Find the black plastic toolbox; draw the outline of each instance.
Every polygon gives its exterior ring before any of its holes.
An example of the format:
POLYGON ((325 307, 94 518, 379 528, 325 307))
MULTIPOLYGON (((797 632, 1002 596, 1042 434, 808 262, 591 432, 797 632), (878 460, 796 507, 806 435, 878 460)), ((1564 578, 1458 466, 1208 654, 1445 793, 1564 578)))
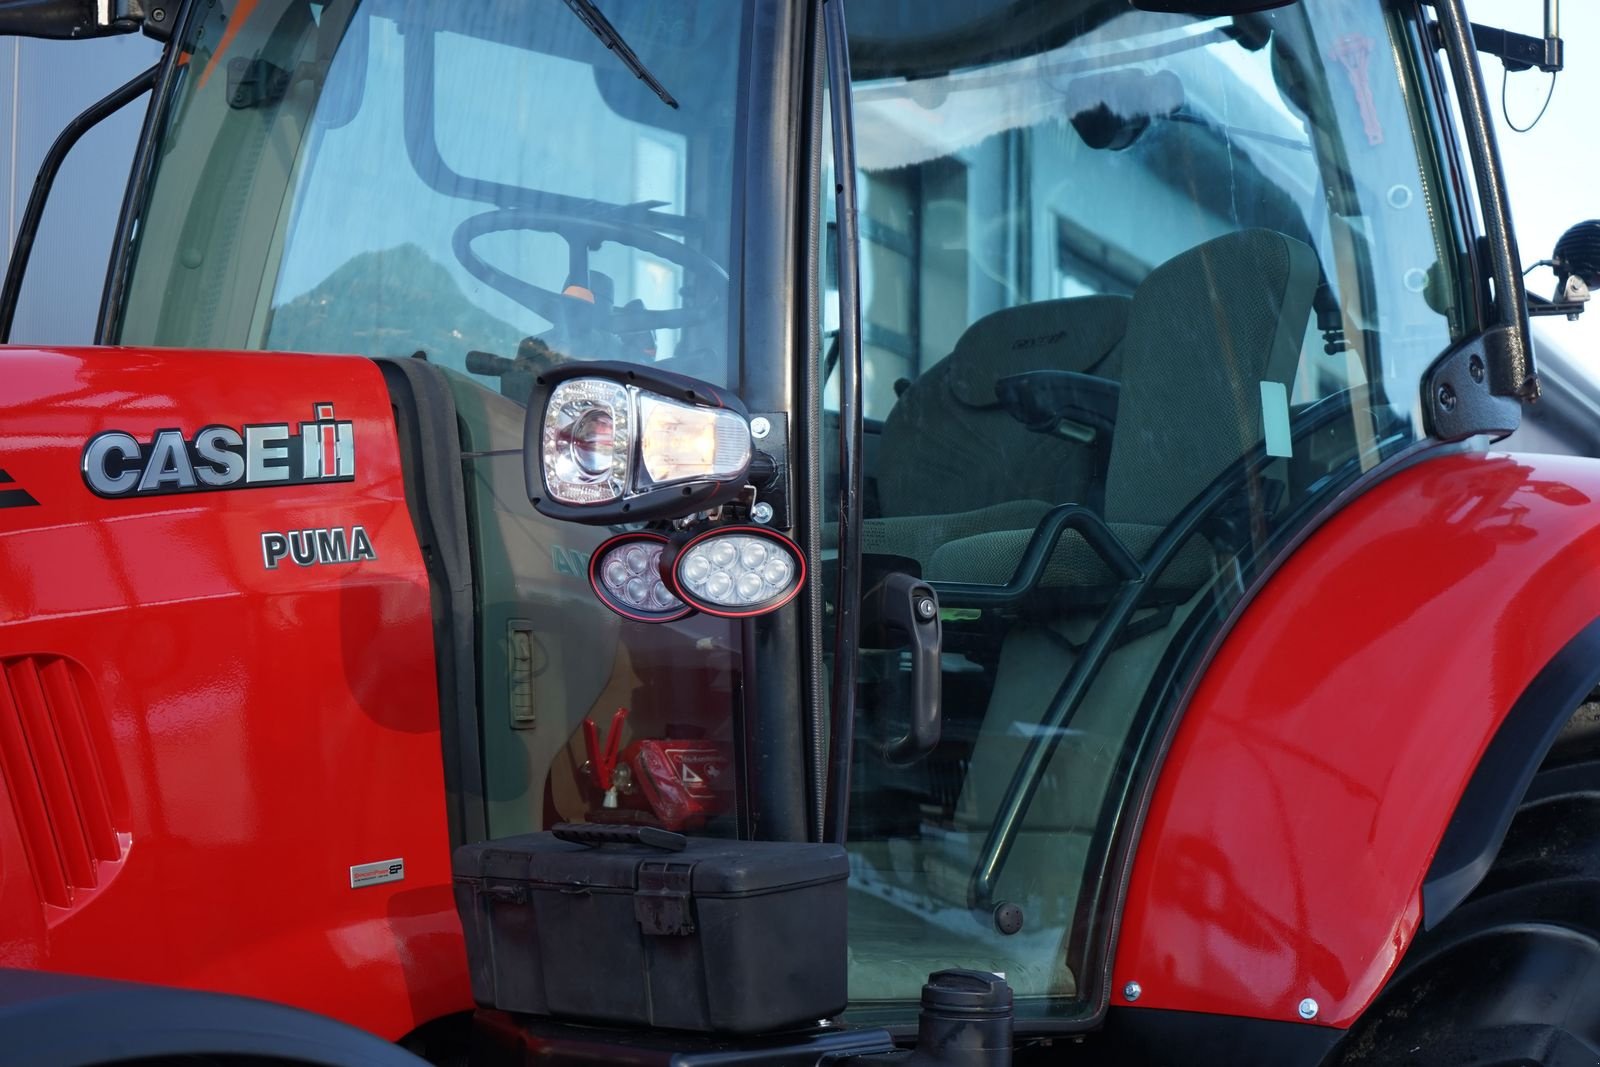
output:
POLYGON ((841 1012, 846 1005, 846 854, 841 846, 687 838, 657 830, 646 833, 658 846, 619 840, 639 836, 640 827, 563 827, 553 831, 462 846, 454 855, 455 896, 465 931, 474 999, 487 1008, 616 1024, 731 1033, 757 1033, 813 1023, 841 1012))

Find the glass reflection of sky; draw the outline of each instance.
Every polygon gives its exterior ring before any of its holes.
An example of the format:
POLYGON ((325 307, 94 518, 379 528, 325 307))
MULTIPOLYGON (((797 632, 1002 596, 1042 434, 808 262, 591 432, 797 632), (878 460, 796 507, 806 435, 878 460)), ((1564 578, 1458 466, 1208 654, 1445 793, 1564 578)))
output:
MULTIPOLYGON (((436 116, 440 155, 456 172, 473 177, 615 203, 661 201, 664 213, 684 211, 685 141, 683 135, 625 119, 606 105, 587 64, 463 34, 440 33, 436 41, 436 116)), ((394 20, 372 18, 361 108, 345 126, 315 129, 296 179, 295 207, 273 297, 275 309, 313 289, 359 254, 415 245, 447 272, 471 304, 512 328, 497 338, 462 337, 460 350, 438 354, 437 361, 460 369, 469 347, 500 349, 550 326, 541 317, 469 275, 451 252, 451 237, 459 222, 492 207, 479 201, 447 197, 426 185, 413 168, 404 148, 404 39, 394 20)), ((591 267, 613 278, 618 306, 638 297, 650 308, 678 307, 681 269, 610 242, 591 254, 591 267)), ((490 262, 541 287, 560 291, 568 278, 565 242, 553 234, 525 232, 489 233, 473 245, 490 262)), ((357 56, 342 48, 331 67, 323 97, 338 100, 362 72, 357 56)), ((577 20, 551 22, 541 32, 587 34, 577 20)), ((659 331, 658 358, 671 356, 676 331, 659 331)), ((404 336, 408 324, 389 321, 384 331, 404 336)), ((731 53, 724 70, 737 66, 731 53)))

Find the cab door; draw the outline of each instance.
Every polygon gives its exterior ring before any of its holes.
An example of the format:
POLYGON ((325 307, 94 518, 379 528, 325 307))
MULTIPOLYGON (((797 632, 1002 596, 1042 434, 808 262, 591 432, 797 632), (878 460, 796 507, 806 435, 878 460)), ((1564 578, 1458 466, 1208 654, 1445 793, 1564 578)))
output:
MULTIPOLYGON (((852 1005, 862 1015, 891 1014, 939 967, 973 967, 1005 974, 1024 1018, 1085 1019, 1097 1011, 1121 865, 1131 853, 1130 804, 1201 656, 1255 580, 1336 494, 1417 438, 1414 382, 1461 331, 1462 285, 1444 189, 1407 88, 1426 76, 1416 11, 1297 3, 1266 14, 1220 18, 1008 4, 998 0, 909 17, 890 6, 852 5, 848 14, 859 239, 864 508, 859 535, 863 600, 830 616, 862 620, 856 682, 850 806, 852 1005), (939 599, 938 741, 908 752, 901 740, 928 707, 917 653, 880 621, 896 575, 919 580, 939 599)), ((1199 841, 1193 862, 1199 900, 1214 881, 1199 841)), ((824 406, 840 407, 835 373, 824 406)))

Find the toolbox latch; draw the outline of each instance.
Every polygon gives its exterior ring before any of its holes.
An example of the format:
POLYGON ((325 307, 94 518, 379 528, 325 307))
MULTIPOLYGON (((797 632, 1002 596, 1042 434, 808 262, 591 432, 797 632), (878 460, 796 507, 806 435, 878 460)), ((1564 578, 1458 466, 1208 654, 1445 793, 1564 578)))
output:
POLYGON ((635 914, 643 934, 658 936, 680 936, 694 933, 695 927, 691 899, 691 883, 692 865, 646 861, 639 866, 637 877, 637 887, 634 897, 635 914))

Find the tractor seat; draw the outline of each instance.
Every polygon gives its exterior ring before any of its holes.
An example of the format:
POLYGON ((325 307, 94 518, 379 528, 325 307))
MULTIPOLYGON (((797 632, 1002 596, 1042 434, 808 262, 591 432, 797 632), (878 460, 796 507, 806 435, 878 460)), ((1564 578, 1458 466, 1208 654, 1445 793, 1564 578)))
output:
MULTIPOLYGON (((1121 367, 1121 396, 1106 477, 1104 518, 1135 556, 1143 556, 1182 509, 1228 467, 1254 449, 1264 437, 1261 382, 1291 386, 1320 277, 1316 254, 1302 242, 1273 231, 1253 229, 1218 237, 1178 255, 1151 272, 1133 295, 1125 336, 1110 358, 1121 367)), ((985 531, 946 541, 926 561, 923 577, 936 581, 1002 583, 1012 575, 1032 532, 1032 527, 985 531)), ((1047 567, 1045 585, 1097 590, 1116 582, 1081 536, 1065 533, 1047 567)), ((1191 539, 1156 582, 1158 588, 1192 591, 1210 577, 1210 550, 1199 537, 1191 539)))
POLYGON ((1122 296, 1098 296, 1041 301, 992 312, 967 327, 950 354, 909 385, 885 420, 880 443, 878 492, 883 516, 921 516, 969 511, 1019 500, 1065 501, 1084 499, 1090 475, 1088 450, 1080 444, 1031 432, 1001 407, 994 387, 1000 378, 1038 370, 1066 370, 1116 377, 1115 347, 1122 337, 1131 302, 1122 296))
MULTIPOLYGON (((1266 380, 1291 385, 1319 278, 1316 256, 1307 245, 1273 231, 1249 230, 1220 237, 1181 254, 1152 272, 1136 292, 1121 352, 1122 392, 1107 481, 1106 519, 1136 555, 1228 466, 1257 446, 1264 434, 1259 382, 1266 380)), ((1114 649, 1044 773, 1056 785, 1038 790, 1008 863, 1016 878, 1046 862, 1062 831, 1091 831, 1148 677, 1151 658, 1165 654, 1169 634, 1200 601, 1194 595, 1211 576, 1210 546, 1197 536, 1155 583, 1181 593, 1182 601, 1166 624, 1114 649)), ((1080 611, 1013 625, 1005 636, 989 702, 956 805, 956 824, 983 834, 993 820, 1030 736, 1037 731, 1095 617, 1080 611)), ((971 581, 976 560, 1000 574, 1015 564, 1018 536, 1001 532, 975 535, 939 549, 926 577, 971 581)), ((1111 584, 1112 578, 1078 535, 1067 533, 1051 562, 1061 582, 1111 584)))
POLYGON ((925 566, 940 545, 974 534, 1031 525, 1054 503, 1089 500, 1096 477, 1094 450, 1080 443, 1031 432, 1000 405, 995 383, 1002 378, 1038 370, 1066 370, 1114 377, 1117 370, 1116 348, 1126 325, 1130 300, 1116 295, 1041 301, 993 312, 967 327, 950 354, 910 384, 886 418, 880 439, 876 471, 881 517, 866 519, 862 542, 865 550, 912 557, 925 566))

